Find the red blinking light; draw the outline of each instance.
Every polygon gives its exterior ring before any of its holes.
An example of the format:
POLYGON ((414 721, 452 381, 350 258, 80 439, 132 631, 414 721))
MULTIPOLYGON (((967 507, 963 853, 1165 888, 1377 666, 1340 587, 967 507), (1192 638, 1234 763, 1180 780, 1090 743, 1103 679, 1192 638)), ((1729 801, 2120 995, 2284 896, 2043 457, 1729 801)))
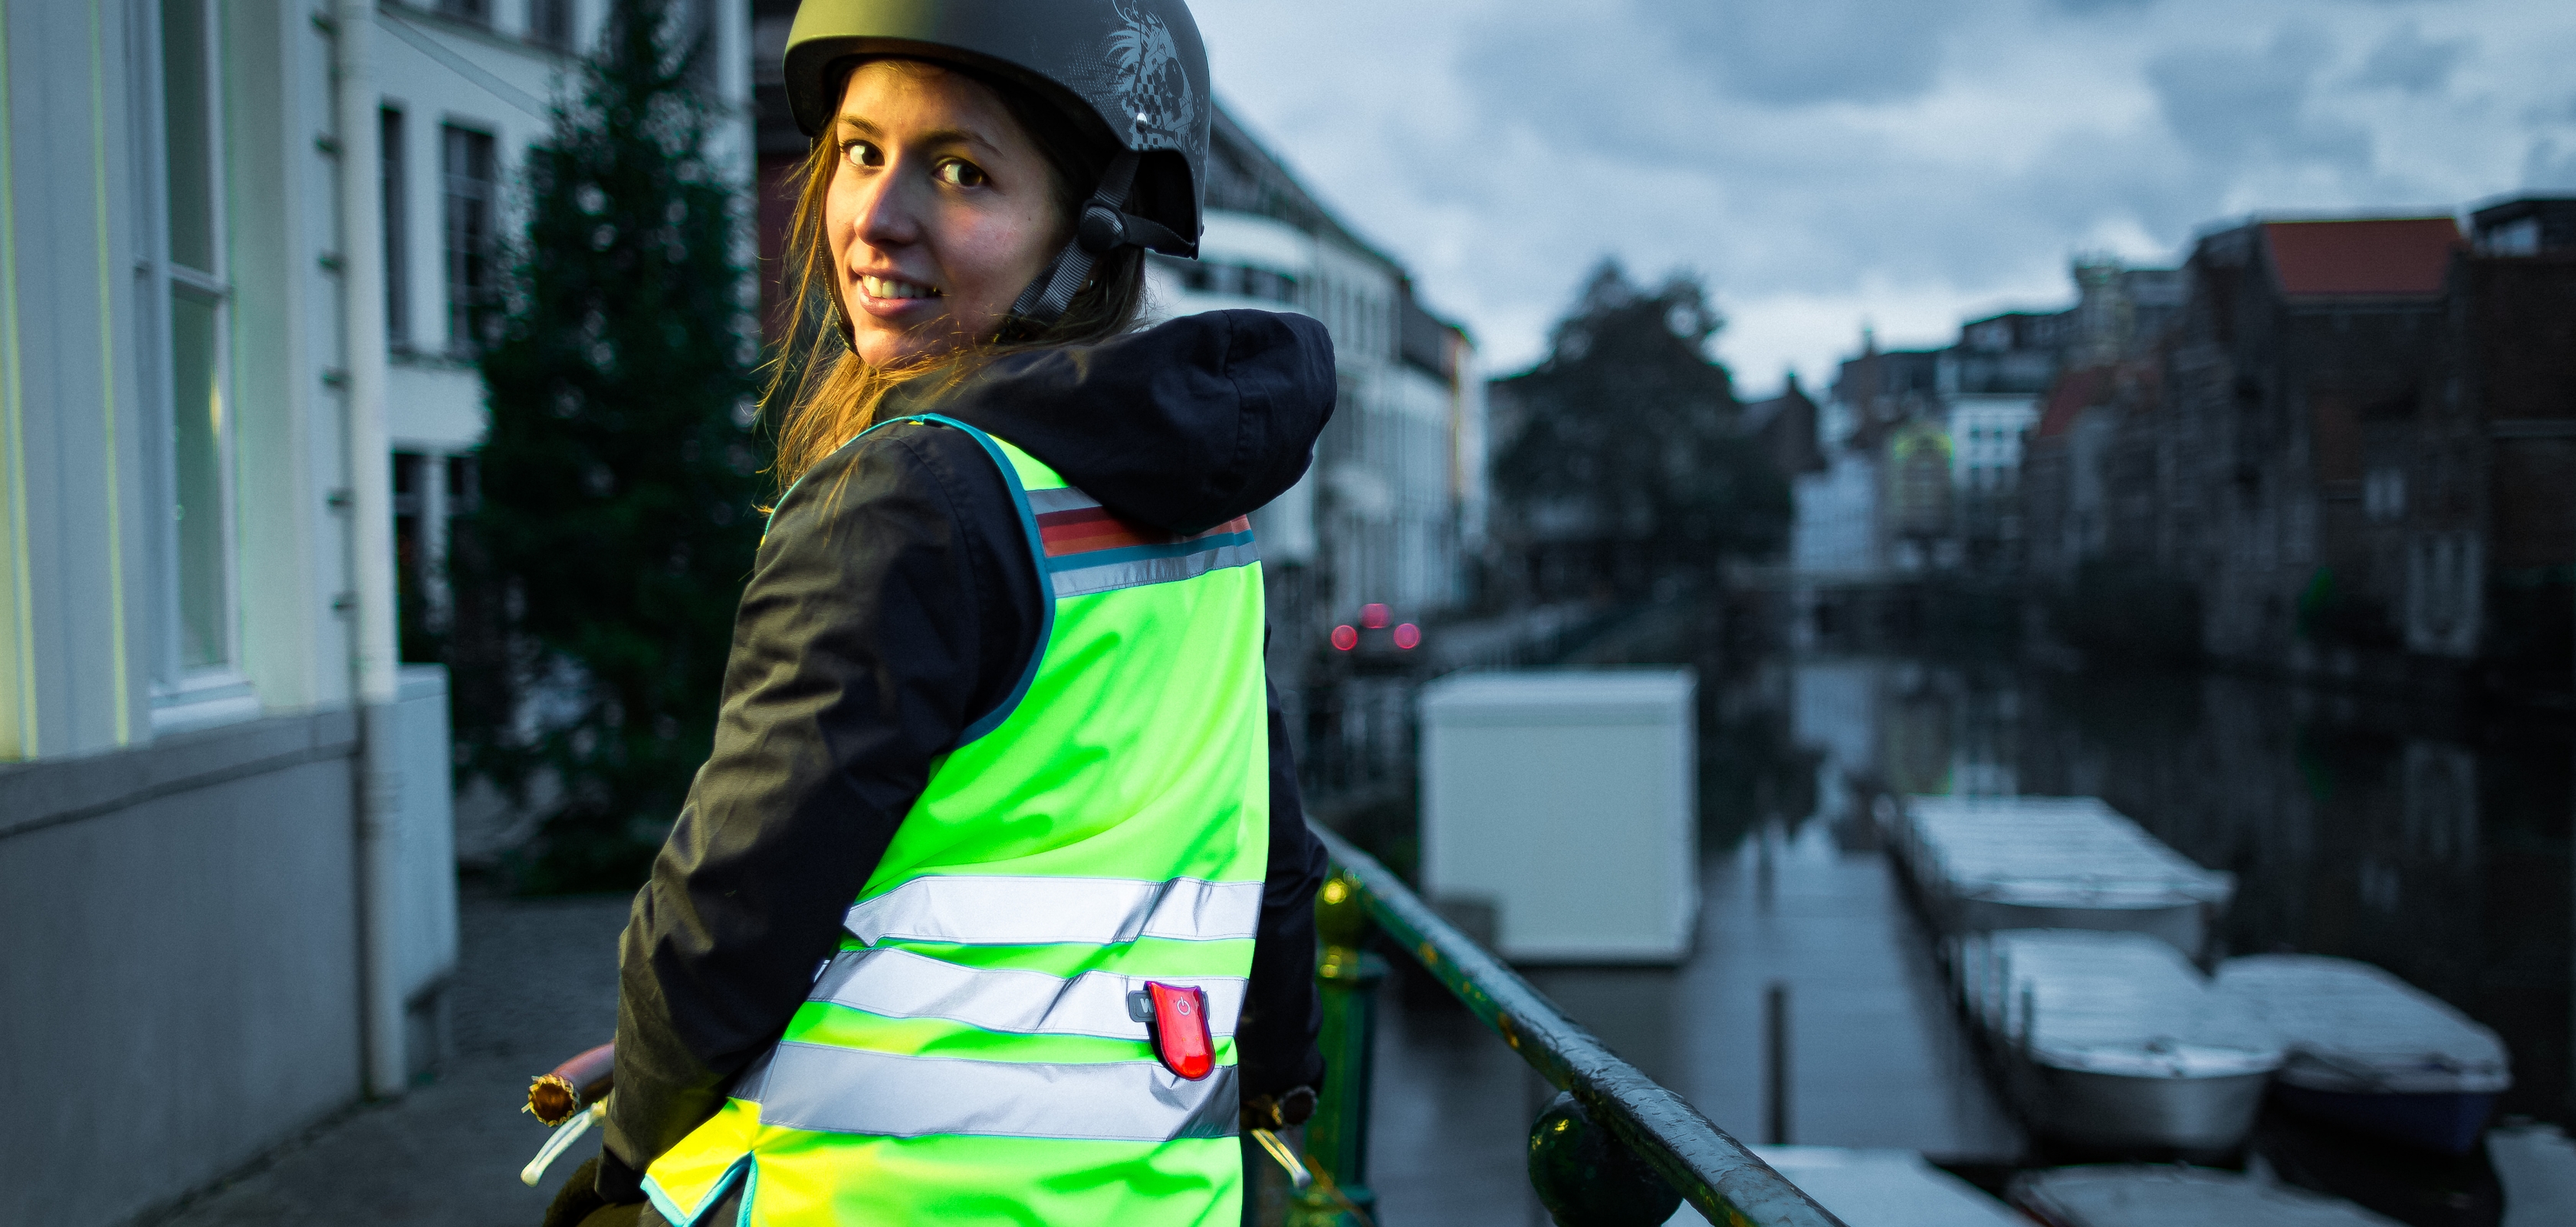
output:
POLYGON ((1354 627, 1344 624, 1335 627, 1331 633, 1330 640, 1334 648, 1341 651, 1351 651, 1356 647, 1358 640, 1358 632, 1354 627))
POLYGON ((1380 629, 1387 626, 1390 616, 1388 606, 1381 603, 1370 603, 1363 605, 1361 612, 1361 625, 1369 629, 1380 629))
POLYGON ((1418 646, 1421 640, 1421 633, 1418 627, 1410 623, 1397 625, 1393 633, 1393 642, 1398 649, 1409 650, 1418 646))
POLYGON ((1206 997, 1202 989, 1148 982, 1146 988, 1153 1016, 1151 1037, 1154 1051, 1164 1066, 1181 1078, 1194 1081, 1206 1078, 1214 1068, 1212 1030, 1206 1014, 1206 997))

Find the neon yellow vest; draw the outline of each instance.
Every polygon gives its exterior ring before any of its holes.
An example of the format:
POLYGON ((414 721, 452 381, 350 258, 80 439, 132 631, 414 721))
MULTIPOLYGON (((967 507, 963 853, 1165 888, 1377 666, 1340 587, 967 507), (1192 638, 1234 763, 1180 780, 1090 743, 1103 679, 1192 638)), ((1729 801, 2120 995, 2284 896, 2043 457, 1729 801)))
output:
POLYGON ((1268 814, 1262 577, 1245 520, 1182 539, 1121 522, 1031 456, 963 423, 928 415, 904 420, 969 431, 995 460, 1014 493, 1048 599, 1039 650, 1010 700, 972 727, 938 765, 845 919, 844 941, 778 1044, 743 1075, 718 1113, 650 1165, 644 1187, 660 1214, 684 1227, 741 1181, 746 1225, 1236 1225, 1243 1183, 1233 1034, 1249 973, 1265 869, 1268 814), (1185 1082, 1159 1065, 1125 998, 1149 979, 1205 989, 1219 1065, 1207 1079, 1185 1082))

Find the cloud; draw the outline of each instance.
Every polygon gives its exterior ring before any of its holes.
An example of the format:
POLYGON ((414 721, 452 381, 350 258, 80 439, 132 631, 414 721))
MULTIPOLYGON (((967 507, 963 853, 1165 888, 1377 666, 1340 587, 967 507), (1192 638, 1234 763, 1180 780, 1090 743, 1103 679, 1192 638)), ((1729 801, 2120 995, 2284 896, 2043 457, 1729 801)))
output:
POLYGON ((2532 191, 2559 192, 2576 191, 2576 144, 2563 145, 2555 139, 2543 138, 2533 141, 2525 160, 2521 182, 2522 189, 2532 191))
POLYGON ((1408 265, 1431 305, 1469 324, 1495 371, 1534 361, 1589 269, 1607 254, 1650 282, 1673 268, 1699 269, 1732 321, 1718 345, 1758 392, 1786 365, 1820 381, 1870 318, 1887 344, 1936 343, 1977 312, 2067 301, 2069 253, 2108 248, 2142 265, 2179 259, 2196 233, 2247 212, 2418 209, 2482 200, 2522 184, 2576 186, 2576 122, 2562 66, 2576 60, 2576 5, 2484 0, 2409 5, 2305 0, 1602 0, 1574 9, 1552 0, 1196 0, 1227 100, 1353 226, 1408 265))
POLYGON ((1735 97, 1766 104, 1791 105, 1836 101, 1895 102, 1921 97, 1932 85, 1943 61, 1945 35, 1966 6, 1960 3, 1889 4, 1873 0, 1692 0, 1682 3, 1640 5, 1645 33, 1670 37, 1680 58, 1712 68, 1721 87, 1735 97))
POLYGON ((2423 36, 2419 21, 2410 21, 2395 29, 2374 48, 2354 82, 2360 86, 2392 88, 2411 94, 2428 94, 2444 89, 2471 49, 2470 39, 2428 40, 2423 36))
POLYGON ((2310 96, 2320 72, 2333 56, 2330 42, 2313 27, 2296 23, 2280 30, 2265 49, 2182 48, 2156 56, 2145 69, 2167 124, 2188 149, 2204 160, 2227 167, 2259 158, 2321 161, 2355 169, 2366 168, 2371 153, 2368 134, 2351 123, 2311 113, 2310 96))

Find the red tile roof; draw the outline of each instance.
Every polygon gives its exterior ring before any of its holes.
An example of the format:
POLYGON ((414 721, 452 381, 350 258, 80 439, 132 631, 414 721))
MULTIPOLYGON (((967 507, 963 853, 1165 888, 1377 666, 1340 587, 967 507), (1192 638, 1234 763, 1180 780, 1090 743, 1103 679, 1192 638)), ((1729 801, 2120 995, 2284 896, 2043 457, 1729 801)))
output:
POLYGON ((2293 297, 2328 296, 2432 296, 2442 293, 2452 253, 2463 246, 2462 236, 2453 218, 2429 218, 2265 223, 2262 227, 2284 294, 2293 297))
POLYGON ((2057 437, 2069 430, 2078 414, 2100 401, 2108 386, 2112 372, 2108 366, 2091 366, 2068 371, 2061 375, 2047 397, 2036 433, 2039 438, 2057 437))

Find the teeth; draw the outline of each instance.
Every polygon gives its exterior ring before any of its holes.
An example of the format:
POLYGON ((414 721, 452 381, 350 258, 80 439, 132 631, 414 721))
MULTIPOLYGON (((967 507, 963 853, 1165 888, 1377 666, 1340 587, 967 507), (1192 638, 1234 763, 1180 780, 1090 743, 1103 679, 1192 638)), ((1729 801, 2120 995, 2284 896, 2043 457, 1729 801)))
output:
POLYGON ((863 292, 872 297, 884 299, 905 299, 938 297, 938 293, 931 287, 908 282, 863 275, 859 280, 863 292))

